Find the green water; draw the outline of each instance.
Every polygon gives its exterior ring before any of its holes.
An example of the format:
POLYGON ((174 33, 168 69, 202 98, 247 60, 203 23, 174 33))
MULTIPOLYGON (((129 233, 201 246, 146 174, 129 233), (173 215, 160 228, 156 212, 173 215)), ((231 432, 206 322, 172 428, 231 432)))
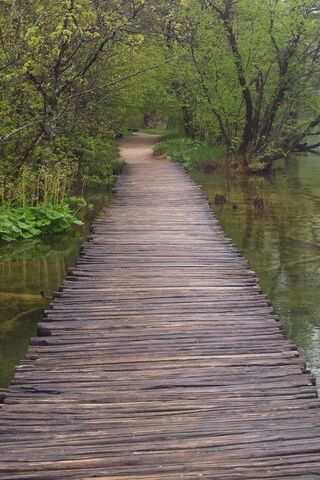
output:
POLYGON ((289 338, 295 342, 310 367, 320 380, 320 202, 320 156, 309 156, 294 159, 278 164, 275 172, 271 176, 265 177, 254 176, 241 178, 217 173, 210 174, 200 173, 195 175, 196 180, 202 184, 227 235, 232 238, 240 251, 249 261, 251 266, 257 273, 263 290, 270 298, 277 313, 283 320, 289 338), (223 206, 215 206, 214 202, 216 194, 224 195, 229 202, 223 206), (253 208, 254 198, 262 198, 266 205, 264 209, 253 208))
POLYGON ((43 312, 48 306, 52 300, 52 293, 56 291, 66 275, 67 269, 75 264, 78 257, 80 247, 88 235, 91 223, 94 218, 110 198, 104 194, 90 194, 89 199, 90 207, 84 214, 85 224, 61 236, 55 236, 48 238, 16 242, 8 245, 0 244, 0 388, 8 385, 14 374, 15 365, 25 356, 31 337, 37 334, 37 323, 43 318, 43 312))

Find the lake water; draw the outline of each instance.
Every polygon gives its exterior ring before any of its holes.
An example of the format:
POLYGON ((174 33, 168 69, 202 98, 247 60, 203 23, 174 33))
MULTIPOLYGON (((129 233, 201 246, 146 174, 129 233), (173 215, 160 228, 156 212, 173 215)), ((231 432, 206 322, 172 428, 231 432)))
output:
POLYGON ((202 184, 225 231, 248 261, 258 275, 263 290, 269 297, 277 313, 284 322, 288 337, 295 342, 320 383, 320 156, 301 157, 278 163, 275 172, 267 177, 258 176, 242 177, 217 173, 208 174, 200 173, 195 175, 196 181, 202 184), (226 196, 227 204, 220 206, 214 205, 217 194, 226 196), (263 199, 266 208, 254 208, 255 198, 263 199))
POLYGON ((77 228, 64 235, 29 241, 22 241, 0 246, 0 388, 8 385, 14 374, 15 365, 25 356, 31 337, 37 335, 37 323, 42 320, 44 310, 51 303, 53 292, 57 290, 67 273, 67 269, 75 264, 78 257, 80 247, 88 235, 91 222, 110 197, 104 194, 91 194, 88 198, 90 206, 85 215, 83 227, 77 228))

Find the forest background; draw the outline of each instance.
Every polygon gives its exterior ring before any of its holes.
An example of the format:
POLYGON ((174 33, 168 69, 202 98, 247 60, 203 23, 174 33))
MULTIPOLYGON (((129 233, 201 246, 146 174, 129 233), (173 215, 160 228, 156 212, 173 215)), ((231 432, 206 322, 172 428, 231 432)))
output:
POLYGON ((79 221, 74 213, 84 201, 81 197, 86 188, 111 187, 123 164, 117 157, 117 139, 133 128, 161 128, 173 132, 156 148, 156 153, 164 153, 192 168, 207 167, 238 170, 239 175, 264 172, 272 168, 274 162, 295 152, 314 151, 320 144, 316 137, 320 134, 320 2, 312 0, 75 0, 1 0, 0 5, 0 75, 1 91, 0 154, 0 237, 5 240, 34 237, 43 233, 61 232, 79 221))

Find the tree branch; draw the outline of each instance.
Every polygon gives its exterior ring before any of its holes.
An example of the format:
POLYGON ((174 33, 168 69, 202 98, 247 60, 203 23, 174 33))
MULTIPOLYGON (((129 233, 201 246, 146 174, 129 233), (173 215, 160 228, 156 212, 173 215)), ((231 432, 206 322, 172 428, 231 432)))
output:
POLYGON ((41 120, 36 120, 38 121, 31 122, 27 124, 20 127, 19 127, 8 134, 4 136, 0 137, 0 143, 4 143, 8 140, 22 131, 33 127, 37 125, 41 124, 41 120))
POLYGON ((72 99, 88 94, 97 92, 98 90, 105 89, 123 82, 131 79, 138 76, 153 70, 160 68, 165 65, 171 62, 169 60, 155 65, 148 67, 127 75, 119 79, 113 81, 107 84, 100 85, 90 89, 84 90, 75 94, 68 96, 64 101, 64 103, 72 99))

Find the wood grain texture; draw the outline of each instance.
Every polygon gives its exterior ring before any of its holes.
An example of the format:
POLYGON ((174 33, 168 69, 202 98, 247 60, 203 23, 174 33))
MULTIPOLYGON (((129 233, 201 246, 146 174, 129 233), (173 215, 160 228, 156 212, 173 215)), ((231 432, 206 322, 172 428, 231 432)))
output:
POLYGON ((0 412, 0 479, 50 480, 54 479, 157 480, 234 480, 320 478, 320 406, 313 376, 307 372, 295 346, 286 339, 281 325, 267 299, 261 292, 256 276, 223 232, 201 190, 177 163, 151 157, 151 149, 156 137, 137 135, 123 143, 123 152, 128 164, 119 182, 113 203, 94 224, 93 234, 83 247, 77 266, 70 271, 39 329, 40 337, 33 339, 26 358, 19 366, 0 412))

